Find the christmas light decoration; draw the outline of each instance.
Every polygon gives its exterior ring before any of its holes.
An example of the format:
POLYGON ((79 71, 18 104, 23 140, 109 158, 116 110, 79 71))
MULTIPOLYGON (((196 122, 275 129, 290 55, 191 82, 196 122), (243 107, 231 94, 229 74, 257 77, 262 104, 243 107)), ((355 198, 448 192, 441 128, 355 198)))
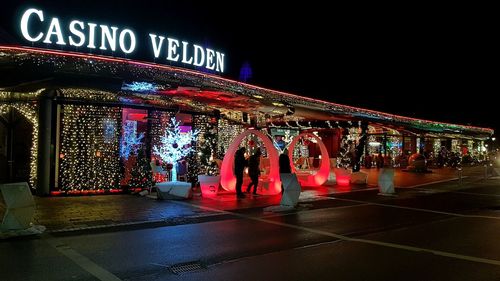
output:
POLYGON ((199 131, 197 142, 195 155, 191 158, 193 163, 190 162, 190 172, 197 174, 195 175, 201 174, 213 176, 219 174, 219 170, 215 161, 217 157, 217 138, 218 134, 217 125, 217 120, 213 117, 205 115, 193 115, 193 127, 199 131))
POLYGON ((155 92, 159 90, 163 90, 165 88, 153 83, 147 82, 139 82, 133 81, 135 82, 127 83, 123 83, 122 87, 120 88, 124 91, 143 92, 155 92))
POLYGON ((123 132, 120 149, 120 155, 124 160, 128 160, 130 155, 137 155, 137 151, 142 144, 141 140, 144 138, 144 133, 137 134, 137 121, 126 120, 123 126, 123 132))
POLYGON ((441 140, 439 139, 434 139, 433 146, 433 150, 435 158, 436 157, 438 156, 441 150, 441 140))
POLYGON ((121 124, 121 109, 118 107, 106 107, 90 105, 67 105, 62 105, 62 115, 60 149, 60 160, 59 185, 61 189, 71 194, 80 194, 84 190, 118 190, 120 174, 120 156, 119 152, 120 136, 120 130, 117 130, 117 124, 121 124), (113 126, 109 125, 114 122, 113 126))
POLYGON ((177 181, 177 162, 189 154, 192 150, 191 143, 196 140, 199 131, 190 131, 186 133, 180 133, 179 122, 175 118, 171 118, 170 128, 165 131, 163 135, 160 139, 160 145, 153 147, 153 152, 157 155, 166 163, 172 164, 171 177, 172 181, 177 181))
POLYGON ((56 72, 72 69, 79 73, 84 74, 94 75, 98 72, 101 76, 120 77, 132 77, 138 80, 150 80, 168 83, 182 81, 188 84, 201 89, 210 89, 235 92, 242 96, 253 97, 257 95, 267 101, 311 108, 331 114, 338 114, 356 119, 362 119, 366 121, 373 121, 422 130, 443 133, 474 134, 484 138, 494 133, 492 129, 438 122, 402 116, 371 110, 338 104, 267 89, 223 78, 210 74, 169 66, 87 54, 83 54, 23 47, 0 46, 0 58, 17 66, 24 65, 31 67, 43 66, 56 72))
MULTIPOLYGON (((0 114, 8 114, 9 110, 14 109, 27 119, 33 127, 32 140, 32 144, 30 156, 30 170, 29 183, 32 188, 36 188, 37 171, 38 151, 38 132, 39 128, 38 121, 38 112, 37 108, 35 104, 27 103, 10 103, 6 104, 0 104, 0 114)), ((39 91, 32 94, 37 96, 40 91, 39 91)))
POLYGON ((223 159, 226 151, 233 140, 245 130, 243 125, 230 123, 230 121, 223 119, 219 119, 218 126, 218 133, 217 140, 218 146, 217 150, 218 154, 218 159, 223 159))
POLYGON ((138 150, 136 161, 130 173, 131 175, 130 179, 128 183, 129 189, 134 191, 142 189, 148 189, 152 187, 153 181, 151 167, 150 163, 144 154, 144 149, 138 150))

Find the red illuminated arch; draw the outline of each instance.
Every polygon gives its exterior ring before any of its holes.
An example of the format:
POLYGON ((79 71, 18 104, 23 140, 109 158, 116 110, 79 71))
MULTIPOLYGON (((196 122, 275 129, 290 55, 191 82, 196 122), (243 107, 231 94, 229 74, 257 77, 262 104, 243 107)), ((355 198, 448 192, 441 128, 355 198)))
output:
POLYGON ((267 153, 270 161, 270 171, 268 177, 268 179, 263 181, 263 184, 259 184, 259 189, 262 189, 261 193, 267 195, 273 195, 281 192, 281 183, 279 174, 278 159, 278 153, 270 139, 266 135, 259 131, 255 130, 247 130, 236 137, 227 150, 221 166, 221 185, 225 190, 235 192, 236 178, 233 171, 234 163, 234 155, 242 140, 246 137, 252 134, 256 136, 262 140, 264 145, 267 149, 267 153))
MULTIPOLYGON (((320 148, 322 161, 318 171, 312 174, 305 176, 298 175, 299 182, 304 186, 320 186, 324 184, 327 180, 329 175, 330 170, 330 166, 329 155, 327 150, 324 144, 319 137, 311 133, 302 133, 295 137, 294 138, 288 147, 290 162, 293 163, 293 151, 297 142, 299 141, 301 137, 310 137, 316 140, 320 148)), ((292 172, 296 173, 295 165, 292 164, 292 172)))

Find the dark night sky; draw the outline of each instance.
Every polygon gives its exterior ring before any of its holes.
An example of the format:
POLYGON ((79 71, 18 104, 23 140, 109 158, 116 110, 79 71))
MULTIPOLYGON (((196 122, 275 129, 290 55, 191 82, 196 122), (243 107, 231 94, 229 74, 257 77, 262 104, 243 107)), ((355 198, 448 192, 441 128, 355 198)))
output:
MULTIPOLYGON (((242 62, 249 61, 253 72, 252 84, 335 102, 433 120, 500 128, 498 113, 499 104, 494 101, 499 92, 496 76, 498 72, 498 29, 485 8, 476 10, 472 7, 402 6, 366 6, 356 3, 351 6, 321 4, 306 6, 303 1, 298 4, 272 4, 268 2, 250 1, 225 4, 212 1, 135 1, 128 3, 124 1, 66 1, 27 1, 20 4, 13 2, 5 4, 0 12, 0 27, 19 42, 23 42, 18 31, 20 13, 24 7, 32 6, 43 9, 47 16, 57 16, 64 22, 75 19, 132 28, 146 40, 148 32, 152 32, 210 46, 226 53, 228 66, 224 77, 237 79, 242 62)), ((138 60, 147 54, 136 54, 138 60)))

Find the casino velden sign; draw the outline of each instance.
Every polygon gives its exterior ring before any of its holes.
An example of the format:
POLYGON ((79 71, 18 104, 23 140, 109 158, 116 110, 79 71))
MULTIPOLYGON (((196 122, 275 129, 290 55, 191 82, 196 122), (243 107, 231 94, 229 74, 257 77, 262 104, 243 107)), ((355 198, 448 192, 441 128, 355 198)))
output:
MULTIPOLYGON (((135 33, 131 29, 105 25, 77 20, 73 20, 68 23, 64 23, 55 17, 49 18, 42 9, 28 8, 22 15, 20 22, 21 33, 24 39, 31 42, 39 42, 47 44, 54 44, 64 46, 71 46, 85 48, 90 50, 95 49, 106 51, 120 52, 124 54, 132 54, 137 48, 137 42, 138 38, 135 33)), ((164 57, 166 60, 194 66, 201 67, 220 73, 224 73, 224 53, 219 52, 199 45, 151 33, 149 33, 148 39, 154 58, 164 57)))

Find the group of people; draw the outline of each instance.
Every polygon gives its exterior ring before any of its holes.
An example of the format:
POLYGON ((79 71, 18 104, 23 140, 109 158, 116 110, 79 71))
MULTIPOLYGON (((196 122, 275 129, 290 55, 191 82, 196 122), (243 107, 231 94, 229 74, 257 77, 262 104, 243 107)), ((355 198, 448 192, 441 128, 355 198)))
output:
MULTIPOLYGON (((256 149, 254 154, 247 159, 245 155, 246 150, 245 147, 241 147, 236 151, 234 159, 234 171, 236 178, 236 192, 237 198, 244 198, 246 197, 242 190, 243 180, 244 173, 245 167, 248 167, 248 174, 251 181, 247 187, 246 192, 248 193, 252 192, 254 195, 258 195, 257 193, 257 189, 259 177, 261 173, 260 168, 260 158, 262 154, 260 147, 256 149)), ((280 154, 279 161, 280 173, 291 173, 291 169, 289 157, 285 154, 280 154)))
POLYGON ((249 157, 248 160, 245 157, 246 148, 242 147, 236 151, 234 162, 234 168, 236 179, 236 193, 238 198, 244 198, 246 197, 242 190, 243 178, 245 167, 249 166, 248 167, 248 174, 251 180, 251 181, 246 190, 247 193, 250 193, 253 186, 253 194, 257 196, 258 179, 260 175, 260 160, 261 152, 260 148, 257 148, 254 154, 249 157))

